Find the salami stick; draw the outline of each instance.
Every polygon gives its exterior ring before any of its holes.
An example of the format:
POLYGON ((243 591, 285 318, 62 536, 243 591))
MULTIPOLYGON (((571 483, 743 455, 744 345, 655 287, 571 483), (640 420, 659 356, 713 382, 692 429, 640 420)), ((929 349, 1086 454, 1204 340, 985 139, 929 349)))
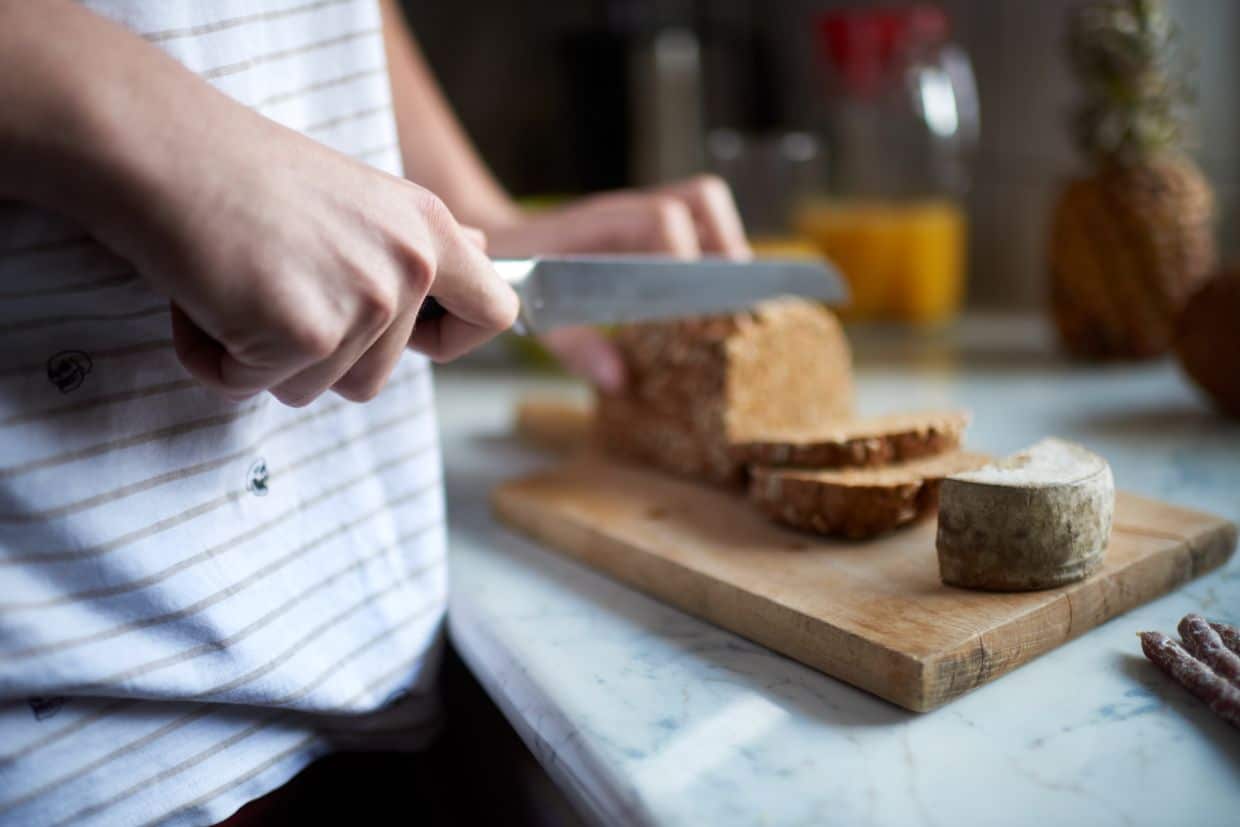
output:
POLYGON ((1185 643, 1185 647, 1190 653, 1209 667, 1219 676, 1235 685, 1240 686, 1240 657, 1225 646, 1221 637, 1202 616, 1194 614, 1184 616, 1177 629, 1185 643))
POLYGON ((1145 632, 1140 634, 1143 652, 1152 662, 1187 689, 1192 694, 1207 704, 1211 710, 1234 726, 1240 727, 1240 689, 1221 678, 1201 662, 1192 657, 1183 647, 1165 635, 1157 632, 1145 632))
POLYGON ((1224 645, 1234 653, 1240 655, 1240 630, 1235 626, 1227 624, 1211 622, 1210 625, 1219 635, 1223 641, 1224 645))

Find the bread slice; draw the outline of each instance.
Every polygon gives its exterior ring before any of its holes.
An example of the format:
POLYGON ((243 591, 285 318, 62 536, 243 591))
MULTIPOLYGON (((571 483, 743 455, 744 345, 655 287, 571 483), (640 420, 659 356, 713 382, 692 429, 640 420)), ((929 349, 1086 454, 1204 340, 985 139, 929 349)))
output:
POLYGON ((825 470, 773 468, 758 465, 751 468, 750 497, 760 510, 775 520, 799 528, 827 535, 837 535, 857 539, 870 537, 910 522, 935 510, 939 482, 946 476, 986 465, 989 457, 961 450, 887 466, 825 470))
POLYGON ((626 365, 629 381, 624 395, 598 395, 596 437, 604 449, 680 474, 717 483, 738 484, 744 481, 745 463, 731 454, 731 445, 749 441, 754 434, 809 430, 822 422, 851 416, 853 399, 850 351, 837 317, 819 304, 798 299, 782 299, 761 304, 751 311, 724 316, 631 325, 619 329, 614 340, 626 365))
POLYGON ((813 428, 751 435, 751 441, 733 445, 733 453, 743 463, 769 466, 815 468, 859 467, 890 464, 948 452, 959 448, 962 435, 971 418, 965 411, 926 411, 922 412, 894 414, 829 422, 813 428))
POLYGON ((1101 567, 1110 534, 1115 495, 1112 474, 1105 459, 1073 443, 1048 438, 1013 456, 977 469, 953 475, 942 482, 937 541, 941 578, 945 584, 977 589, 1016 591, 1050 588, 1082 579, 1101 567))

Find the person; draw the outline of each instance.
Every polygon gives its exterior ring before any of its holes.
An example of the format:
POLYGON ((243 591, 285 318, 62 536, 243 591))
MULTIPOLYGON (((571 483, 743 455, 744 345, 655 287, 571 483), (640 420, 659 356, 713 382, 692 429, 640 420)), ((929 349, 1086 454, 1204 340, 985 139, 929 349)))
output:
MULTIPOLYGON (((436 731, 435 677, 442 649, 446 589, 444 509, 429 363, 451 361, 510 326, 519 307, 487 257, 595 251, 748 256, 743 230, 726 187, 714 178, 595 196, 537 215, 520 211, 479 160, 435 85, 393 0, 0 0, 0 430, 0 824, 214 824, 287 782, 316 758, 341 749, 419 749, 436 731), (416 314, 427 295, 447 313, 423 324, 416 314)), ((609 389, 624 383, 620 362, 597 333, 569 329, 546 340, 571 368, 609 389)))

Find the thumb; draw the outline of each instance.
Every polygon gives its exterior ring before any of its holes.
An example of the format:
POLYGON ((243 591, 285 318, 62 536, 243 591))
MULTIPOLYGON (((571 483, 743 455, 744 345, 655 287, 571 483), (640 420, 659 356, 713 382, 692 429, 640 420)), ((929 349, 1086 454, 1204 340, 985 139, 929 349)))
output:
POLYGON ((475 227, 464 225, 459 225, 467 241, 485 252, 488 246, 488 239, 486 233, 482 230, 475 227))
POLYGON ((479 247, 467 239, 465 232, 449 232, 445 237, 430 293, 446 313, 419 320, 410 339, 410 346, 438 362, 449 361, 471 350, 512 325, 519 310, 518 298, 512 288, 500 278, 491 261, 479 247))

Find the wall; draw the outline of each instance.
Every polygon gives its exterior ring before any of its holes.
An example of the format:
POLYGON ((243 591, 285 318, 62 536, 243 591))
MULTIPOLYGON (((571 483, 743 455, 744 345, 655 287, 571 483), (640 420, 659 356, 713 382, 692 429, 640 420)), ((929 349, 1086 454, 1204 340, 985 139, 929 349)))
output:
MULTIPOLYGON (((605 24, 640 3, 597 0, 522 2, 476 0, 458 3, 422 2, 406 4, 431 60, 472 134, 505 183, 517 193, 563 192, 613 183, 616 173, 600 173, 601 160, 624 150, 608 143, 607 112, 624 104, 622 89, 601 86, 588 102, 572 85, 573 60, 562 48, 568 34, 605 24), (582 121, 596 123, 593 132, 582 132, 582 121)), ((1081 171, 1065 125, 1075 94, 1062 52, 1063 19, 1075 0, 945 0, 959 39, 973 56, 981 97, 983 133, 969 206, 972 221, 970 302, 977 307, 1028 307, 1041 303, 1044 293, 1044 251, 1047 218, 1062 182, 1081 171)), ((849 3, 824 0, 701 0, 691 8, 680 2, 671 14, 710 30, 748 28, 764 47, 759 78, 745 78, 746 73, 717 66, 708 81, 708 114, 717 126, 751 108, 733 105, 746 89, 765 105, 763 117, 794 125, 807 123, 819 94, 808 22, 816 11, 849 3)), ((1234 79, 1240 77, 1240 4, 1229 0, 1173 0, 1173 10, 1200 56, 1196 155, 1216 187, 1221 207, 1220 235, 1227 254, 1239 253, 1240 235, 1234 232, 1240 176, 1240 117, 1234 79)))

